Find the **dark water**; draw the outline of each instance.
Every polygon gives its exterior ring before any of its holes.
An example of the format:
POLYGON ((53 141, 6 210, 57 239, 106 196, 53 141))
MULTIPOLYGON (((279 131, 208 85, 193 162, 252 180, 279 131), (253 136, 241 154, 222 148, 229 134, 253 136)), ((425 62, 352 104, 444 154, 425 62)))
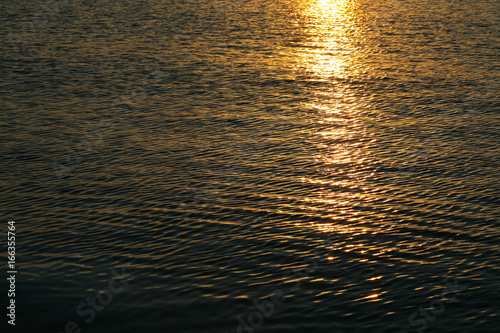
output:
POLYGON ((65 1, 47 3, 1 0, 1 122, 2 220, 16 220, 17 310, 15 330, 2 319, 6 331, 37 332, 82 332, 435 332, 498 332, 500 327, 500 146, 499 47, 500 3, 496 1, 323 0, 217 1, 183 0, 65 1), (113 277, 113 271, 134 277, 122 284, 113 277), (93 311, 87 300, 99 295, 93 311))

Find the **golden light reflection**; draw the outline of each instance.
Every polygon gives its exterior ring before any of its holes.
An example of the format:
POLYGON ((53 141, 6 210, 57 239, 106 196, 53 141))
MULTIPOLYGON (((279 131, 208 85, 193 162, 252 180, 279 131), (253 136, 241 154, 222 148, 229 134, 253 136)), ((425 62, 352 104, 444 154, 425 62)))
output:
MULTIPOLYGON (((364 35, 358 16, 361 16, 357 0, 312 0, 303 2, 297 9, 299 20, 308 38, 294 48, 297 58, 297 71, 305 73, 308 80, 327 83, 322 88, 313 88, 311 92, 318 97, 315 102, 309 103, 308 107, 325 114, 324 119, 320 119, 318 123, 335 126, 335 130, 320 132, 320 135, 328 137, 350 139, 360 131, 356 126, 356 119, 345 117, 345 114, 353 115, 359 101, 352 93, 349 86, 349 80, 363 75, 364 61, 363 39, 364 35)), ((352 157, 358 157, 347 149, 338 149, 337 157, 345 163, 352 157)))
MULTIPOLYGON (((356 213, 352 208, 360 198, 363 192, 356 189, 363 187, 363 177, 359 174, 366 162, 364 128, 359 115, 367 104, 358 97, 363 88, 356 84, 363 80, 367 66, 365 45, 366 31, 363 26, 363 13, 358 0, 304 0, 295 8, 297 21, 306 39, 298 39, 292 43, 296 61, 296 72, 303 80, 312 82, 308 89, 312 97, 304 106, 317 116, 318 128, 314 144, 324 152, 315 158, 325 165, 325 185, 319 194, 319 199, 331 205, 333 211, 328 216, 332 222, 315 226, 321 232, 345 234, 363 233, 372 232, 363 228, 356 213)), ((363 254, 367 251, 363 248, 355 249, 363 254)))
POLYGON ((374 281, 382 278, 384 276, 376 276, 378 277, 373 277, 367 280, 370 281, 374 281))
POLYGON ((306 1, 301 9, 299 9, 299 14, 302 20, 305 21, 306 32, 311 37, 299 50, 299 65, 303 68, 324 79, 335 78, 346 78, 353 75, 359 66, 355 63, 358 59, 357 55, 358 45, 356 36, 360 30, 356 23, 356 1, 350 0, 315 0, 311 1, 306 1))

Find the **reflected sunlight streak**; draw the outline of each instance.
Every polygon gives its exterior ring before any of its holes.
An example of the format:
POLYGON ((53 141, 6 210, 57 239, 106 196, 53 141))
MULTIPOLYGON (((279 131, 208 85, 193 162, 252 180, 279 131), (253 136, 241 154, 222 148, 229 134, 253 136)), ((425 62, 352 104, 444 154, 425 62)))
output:
POLYGON ((346 78, 351 76, 350 71, 357 67, 353 62, 356 58, 356 51, 357 47, 352 42, 352 33, 357 30, 354 18, 355 12, 352 10, 355 2, 347 0, 318 0, 316 1, 308 2, 300 15, 306 20, 309 27, 310 41, 300 49, 299 59, 301 67, 311 72, 314 76, 318 76, 324 80, 332 78, 346 78))
MULTIPOLYGON (((365 132, 361 121, 357 115, 364 106, 358 97, 359 87, 353 88, 352 82, 359 82, 363 76, 362 69, 366 67, 362 45, 365 37, 359 22, 359 8, 356 0, 314 0, 304 2, 302 7, 298 9, 300 19, 305 21, 309 38, 295 49, 301 73, 305 72, 307 81, 323 84, 311 86, 311 92, 314 97, 306 106, 318 115, 318 130, 315 144, 324 151, 317 159, 323 164, 327 175, 339 175, 342 179, 341 184, 330 177, 328 182, 318 195, 322 200, 327 201, 333 209, 328 218, 333 222, 316 226, 320 232, 351 233, 360 227, 355 227, 356 213, 351 210, 362 194, 355 190, 363 186, 363 178, 358 171, 366 164, 366 156, 363 147, 365 132), (346 214, 352 216, 353 221, 345 220, 346 214), (330 188, 339 188, 334 193, 330 188)), ((361 232, 368 232, 361 227, 361 232)))

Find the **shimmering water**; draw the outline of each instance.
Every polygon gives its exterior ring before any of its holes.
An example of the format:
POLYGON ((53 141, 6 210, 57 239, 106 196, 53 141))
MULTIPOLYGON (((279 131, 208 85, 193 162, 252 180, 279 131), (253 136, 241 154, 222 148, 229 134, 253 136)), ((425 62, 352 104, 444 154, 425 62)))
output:
POLYGON ((420 332, 493 332, 499 331, 500 242, 499 53, 500 5, 498 1, 428 0, 293 0, 245 1, 151 0, 62 1, 44 7, 33 1, 1 1, 1 120, 2 220, 16 220, 18 274, 16 332, 64 332, 69 321, 85 332, 420 332), (133 276, 118 293, 109 294, 113 273, 124 271, 133 276), (86 298, 100 295, 93 312, 86 298))

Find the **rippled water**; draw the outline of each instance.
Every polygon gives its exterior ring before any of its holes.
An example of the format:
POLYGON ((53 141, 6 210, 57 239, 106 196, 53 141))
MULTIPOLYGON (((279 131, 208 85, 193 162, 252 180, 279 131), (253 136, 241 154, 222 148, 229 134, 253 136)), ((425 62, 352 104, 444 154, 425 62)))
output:
POLYGON ((2 41, 1 120, 2 219, 17 221, 17 332, 62 332, 71 320, 84 332, 423 332, 499 332, 500 249, 499 48, 500 5, 498 1, 321 0, 217 1, 184 0, 64 1, 44 7, 32 1, 1 2, 2 41), (104 300, 114 273, 123 271, 134 276, 119 292, 104 300), (77 312, 78 305, 99 294, 101 300, 94 317, 77 312))

